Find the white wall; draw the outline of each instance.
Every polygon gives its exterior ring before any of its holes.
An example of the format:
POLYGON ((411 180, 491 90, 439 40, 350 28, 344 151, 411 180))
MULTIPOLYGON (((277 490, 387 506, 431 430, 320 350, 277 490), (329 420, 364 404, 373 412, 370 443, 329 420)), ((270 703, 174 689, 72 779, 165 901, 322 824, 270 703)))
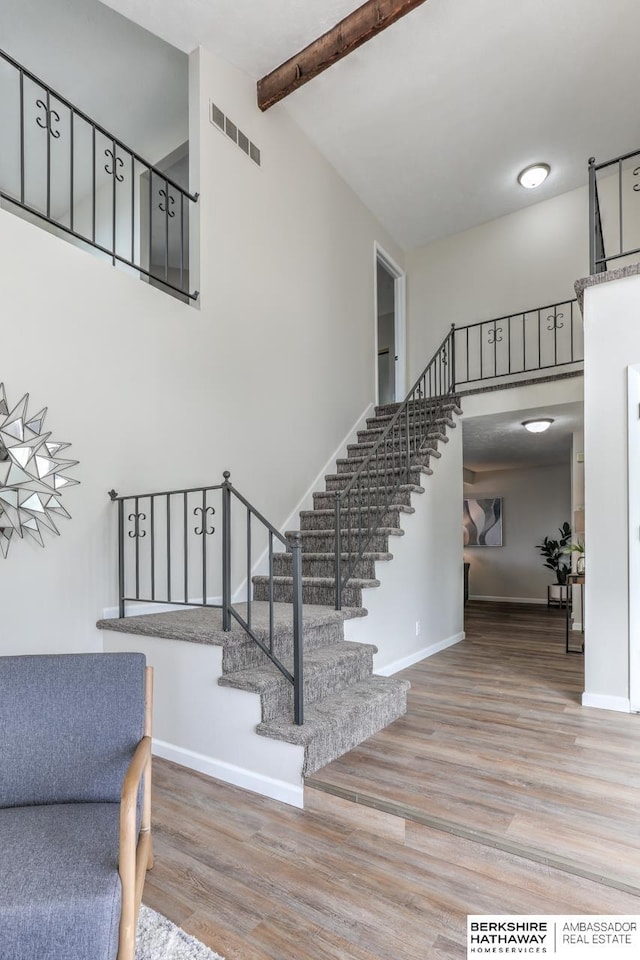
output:
POLYGON ((476 499, 503 497, 503 546, 490 548, 478 547, 465 547, 465 561, 470 561, 469 579, 470 596, 475 599, 484 599, 547 602, 547 585, 555 581, 554 575, 543 567, 543 561, 536 547, 546 535, 555 539, 559 527, 566 521, 571 522, 571 477, 569 456, 566 463, 530 469, 491 471, 479 473, 474 484, 464 483, 464 497, 476 499))
POLYGON ((423 494, 411 496, 415 514, 400 516, 405 536, 389 538, 389 550, 393 555, 393 561, 376 563, 376 575, 381 582, 381 586, 363 591, 363 602, 369 616, 345 621, 345 639, 373 643, 379 648, 374 660, 374 672, 386 675, 392 674, 463 639, 463 570, 461 520, 462 482, 462 429, 459 421, 456 429, 448 431, 450 442, 442 446, 442 458, 432 460, 433 476, 422 476, 423 494))
MULTIPOLYGON (((629 579, 629 546, 637 551, 638 528, 634 526, 630 542, 629 501, 633 502, 635 511, 636 490, 628 490, 627 367, 640 362, 640 328, 637 323, 640 304, 640 277, 632 276, 588 288, 585 293, 585 539, 589 549, 586 553, 585 616, 585 693, 583 704, 629 710, 629 666, 630 650, 629 603, 637 604, 638 585, 629 579)), ((631 637, 634 661, 637 665, 638 635, 631 637)))
POLYGON ((284 522, 330 454, 374 398, 374 244, 377 240, 399 260, 402 256, 383 229, 288 117, 277 106, 264 117, 255 105, 255 83, 202 50, 192 56, 191 158, 196 174, 192 187, 201 191, 200 303, 193 309, 0 209, 2 373, 11 403, 30 390, 34 411, 47 404, 54 438, 73 443, 69 454, 81 462, 73 474, 82 482, 63 498, 74 519, 61 522, 61 538, 49 537, 45 551, 31 543, 14 541, 2 567, 0 653, 27 653, 98 649, 101 641, 93 623, 116 599, 115 509, 105 494, 112 487, 124 494, 218 482, 224 469, 231 469, 233 482, 278 526, 284 522), (264 151, 260 170, 208 122, 208 98, 212 96, 264 151))
POLYGON ((411 381, 418 376, 452 323, 460 326, 574 298, 573 283, 588 273, 588 197, 586 188, 581 188, 407 253, 406 259, 408 294, 408 352, 411 381))

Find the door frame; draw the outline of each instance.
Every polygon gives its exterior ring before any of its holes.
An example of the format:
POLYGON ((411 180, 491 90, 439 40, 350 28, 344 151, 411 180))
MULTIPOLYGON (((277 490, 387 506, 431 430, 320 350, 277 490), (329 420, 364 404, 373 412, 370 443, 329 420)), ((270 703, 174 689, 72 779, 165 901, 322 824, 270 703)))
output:
POLYGON ((405 397, 407 391, 406 384, 406 273, 383 248, 376 240, 374 244, 373 273, 374 297, 374 389, 375 403, 378 404, 378 305, 377 282, 377 266, 380 262, 394 280, 394 356, 398 358, 395 362, 395 401, 402 401, 405 397))
POLYGON ((628 579, 629 615, 629 696, 631 712, 640 712, 640 597, 632 585, 637 584, 640 577, 640 505, 636 494, 640 484, 640 365, 630 365, 627 370, 628 394, 628 485, 629 573, 628 579))

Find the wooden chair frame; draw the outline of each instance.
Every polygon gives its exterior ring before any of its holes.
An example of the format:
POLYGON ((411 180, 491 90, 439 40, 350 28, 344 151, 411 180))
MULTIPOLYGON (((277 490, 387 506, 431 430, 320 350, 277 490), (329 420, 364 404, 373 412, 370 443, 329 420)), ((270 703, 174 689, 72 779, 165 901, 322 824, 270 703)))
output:
POLYGON ((153 858, 151 828, 151 795, 153 670, 147 666, 145 682, 145 716, 144 735, 134 753, 123 782, 120 807, 119 868, 122 888, 122 901, 117 960, 135 960, 135 942, 138 917, 147 870, 153 868, 153 858), (139 834, 137 827, 138 796, 140 784, 143 779, 142 812, 139 834))

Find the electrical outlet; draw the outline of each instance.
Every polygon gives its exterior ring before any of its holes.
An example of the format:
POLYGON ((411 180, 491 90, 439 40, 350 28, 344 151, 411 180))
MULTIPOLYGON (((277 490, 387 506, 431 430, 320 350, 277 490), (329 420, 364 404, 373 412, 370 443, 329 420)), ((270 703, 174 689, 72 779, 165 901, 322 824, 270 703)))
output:
POLYGON ((417 619, 415 626, 415 630, 416 636, 420 636, 421 632, 421 621, 417 619))

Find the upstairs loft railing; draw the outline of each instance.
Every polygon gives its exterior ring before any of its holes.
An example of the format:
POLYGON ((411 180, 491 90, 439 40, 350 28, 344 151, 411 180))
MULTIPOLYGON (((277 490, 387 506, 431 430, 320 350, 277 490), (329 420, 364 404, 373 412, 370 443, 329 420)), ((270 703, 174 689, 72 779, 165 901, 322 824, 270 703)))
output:
POLYGON ((223 483, 211 486, 120 497, 113 489, 109 495, 118 505, 118 589, 120 618, 125 617, 128 604, 144 603, 191 607, 221 608, 223 631, 229 631, 234 620, 293 686, 294 722, 301 725, 304 719, 301 537, 299 532, 284 536, 231 484, 229 471, 225 471, 223 483), (293 644, 291 669, 283 663, 277 648, 278 618, 274 604, 274 546, 279 545, 292 554, 293 598, 291 617, 293 644), (269 587, 266 613, 263 604, 257 611, 252 596, 252 576, 255 556, 262 554, 268 567, 269 587), (233 600, 232 578, 247 577, 233 600))
POLYGON ((582 315, 575 299, 535 308, 523 312, 455 328, 455 379, 457 391, 481 382, 526 379, 527 375, 579 364, 584 361, 582 315))
POLYGON ((341 610, 343 592, 379 528, 384 524, 384 518, 400 487, 411 482, 412 474, 423 457, 428 457, 429 442, 443 430, 442 422, 453 405, 455 386, 455 342, 452 328, 348 484, 335 494, 335 607, 341 610))
POLYGON ((531 375, 571 368, 577 371, 584 358, 582 316, 575 299, 461 327, 454 325, 375 443, 346 486, 335 494, 335 607, 340 610, 344 590, 374 538, 401 486, 416 482, 416 475, 435 443, 442 435, 460 392, 481 384, 516 386, 531 375))
POLYGON ((69 237, 146 278, 149 282, 185 299, 196 300, 199 292, 189 290, 189 209, 199 198, 141 156, 7 54, 0 50, 0 121, 3 133, 0 142, 0 198, 69 237))
POLYGON ((589 159, 589 224, 590 274, 594 275, 615 266, 622 266, 629 262, 637 262, 640 257, 640 149, 597 164, 595 158, 589 159))

